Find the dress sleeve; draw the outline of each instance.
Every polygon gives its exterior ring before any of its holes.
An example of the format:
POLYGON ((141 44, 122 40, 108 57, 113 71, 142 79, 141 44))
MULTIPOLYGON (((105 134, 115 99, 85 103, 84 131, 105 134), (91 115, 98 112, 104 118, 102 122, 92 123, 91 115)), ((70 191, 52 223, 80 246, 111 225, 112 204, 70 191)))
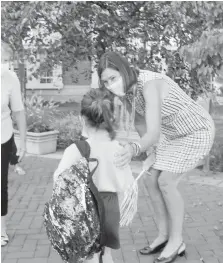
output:
POLYGON ((68 169, 78 161, 81 157, 81 155, 78 149, 75 144, 70 145, 67 149, 65 149, 63 156, 58 166, 58 167, 54 173, 54 182, 58 176, 67 169, 68 169))
POLYGON ((17 73, 11 72, 10 87, 10 94, 9 99, 10 107, 13 112, 21 111, 24 110, 24 106, 22 101, 22 97, 21 93, 20 84, 19 80, 16 74, 17 73))

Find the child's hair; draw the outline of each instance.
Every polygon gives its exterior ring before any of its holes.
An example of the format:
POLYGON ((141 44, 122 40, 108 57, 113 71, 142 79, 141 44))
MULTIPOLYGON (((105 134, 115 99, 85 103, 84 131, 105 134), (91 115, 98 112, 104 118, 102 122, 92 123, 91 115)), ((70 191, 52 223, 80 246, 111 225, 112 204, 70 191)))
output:
POLYGON ((84 95, 82 100, 81 103, 81 115, 86 117, 89 124, 93 127, 99 128, 100 129, 104 129, 108 131, 109 135, 112 140, 115 138, 116 133, 114 129, 115 128, 114 107, 114 96, 108 91, 104 89, 92 89, 84 95))

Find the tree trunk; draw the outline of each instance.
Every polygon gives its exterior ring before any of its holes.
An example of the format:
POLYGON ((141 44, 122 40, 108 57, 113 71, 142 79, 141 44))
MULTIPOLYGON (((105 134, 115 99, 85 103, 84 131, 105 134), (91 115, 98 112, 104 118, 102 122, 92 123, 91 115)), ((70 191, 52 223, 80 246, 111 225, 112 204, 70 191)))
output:
POLYGON ((18 59, 18 74, 20 82, 21 87, 21 91, 23 99, 24 102, 26 99, 26 74, 25 69, 24 54, 24 50, 22 50, 21 54, 18 59))

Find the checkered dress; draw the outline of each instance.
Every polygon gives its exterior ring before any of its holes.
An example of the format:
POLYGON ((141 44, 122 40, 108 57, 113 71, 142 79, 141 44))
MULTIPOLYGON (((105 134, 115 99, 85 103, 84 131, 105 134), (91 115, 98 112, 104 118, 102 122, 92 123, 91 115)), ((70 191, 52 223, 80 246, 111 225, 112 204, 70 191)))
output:
MULTIPOLYGON (((142 70, 139 75, 136 96, 136 110, 141 116, 145 116, 145 102, 143 96, 143 88, 146 82, 157 79, 162 79, 171 87, 168 95, 164 100, 162 104, 161 115, 162 120, 161 123, 161 130, 162 136, 155 148, 156 160, 153 166, 154 169, 176 173, 183 173, 195 168, 199 161, 205 157, 209 152, 213 143, 215 132, 214 122, 208 112, 205 110, 187 95, 175 82, 165 75, 144 70, 142 70)), ((131 94, 126 96, 131 104, 133 97, 131 94)))

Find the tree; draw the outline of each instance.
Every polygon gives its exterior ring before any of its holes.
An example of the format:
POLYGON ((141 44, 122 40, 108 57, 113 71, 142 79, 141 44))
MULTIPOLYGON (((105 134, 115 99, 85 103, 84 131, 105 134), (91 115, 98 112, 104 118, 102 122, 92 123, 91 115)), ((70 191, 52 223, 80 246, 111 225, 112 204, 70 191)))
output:
POLYGON ((19 77, 24 97, 26 93, 25 82, 26 82, 25 77, 25 67, 24 62, 25 58, 23 42, 23 39, 29 30, 29 27, 26 26, 27 21, 31 18, 32 13, 36 6, 36 3, 34 2, 29 5, 26 5, 25 2, 14 2, 14 5, 12 9, 12 2, 1 2, 2 20, 2 38, 5 39, 16 53, 14 53, 14 60, 17 58, 18 63, 19 77))
POLYGON ((202 30, 197 34, 198 38, 194 38, 194 41, 186 45, 181 47, 180 51, 182 56, 191 64, 191 69, 196 72, 196 77, 199 81, 200 86, 206 87, 207 90, 207 85, 211 86, 211 83, 214 77, 217 76, 220 69, 223 65, 223 2, 176 2, 175 7, 180 8, 183 12, 185 23, 190 23, 192 17, 187 15, 191 10, 195 10, 192 12, 200 19, 197 21, 200 21, 202 30))
POLYGON ((194 98, 210 89, 208 73, 214 76, 222 64, 222 32, 223 6, 222 2, 173 2, 163 1, 159 2, 145 1, 135 1, 125 2, 121 1, 109 2, 97 1, 83 2, 73 1, 63 2, 12 2, 4 2, 2 13, 2 33, 16 48, 20 52, 21 41, 29 47, 23 50, 25 59, 38 66, 33 72, 33 76, 38 76, 43 71, 56 65, 63 65, 65 69, 73 67, 78 60, 97 60, 106 50, 117 50, 127 57, 132 64, 141 68, 160 71, 164 69, 163 61, 167 64, 167 74, 177 81, 184 90, 194 98), (42 62, 38 57, 38 53, 44 53, 46 57, 42 62), (17 28, 20 28, 19 35, 17 28))

